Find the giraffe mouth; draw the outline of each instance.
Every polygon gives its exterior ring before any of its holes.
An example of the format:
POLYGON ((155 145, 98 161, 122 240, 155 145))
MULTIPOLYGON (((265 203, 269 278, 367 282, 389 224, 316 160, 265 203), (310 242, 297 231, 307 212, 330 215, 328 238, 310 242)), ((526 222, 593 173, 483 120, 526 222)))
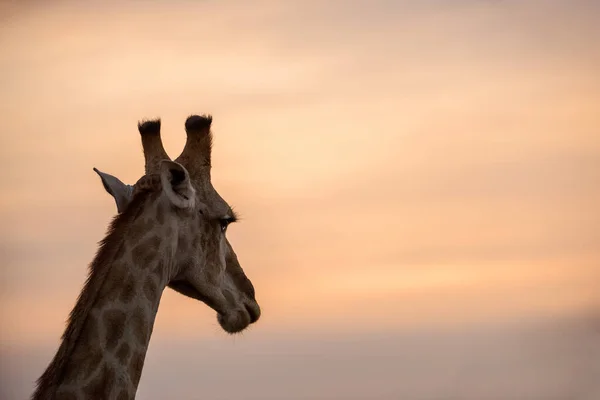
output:
POLYGON ((261 314, 260 308, 255 301, 243 302, 243 307, 239 307, 229 310, 222 310, 213 299, 200 293, 195 287, 186 281, 171 281, 168 286, 172 289, 184 295, 201 301, 212 309, 217 312, 217 319, 221 327, 227 332, 231 334, 238 333, 242 331, 251 324, 257 321, 261 314))
POLYGON ((212 299, 206 296, 201 293, 192 285, 185 281, 172 281, 167 285, 172 289, 188 297, 201 301, 217 312, 219 312, 217 305, 212 299))
POLYGON ((246 309, 236 309, 238 310, 233 310, 224 314, 220 313, 217 313, 217 319, 221 327, 228 333, 233 334, 238 333, 242 331, 248 327, 251 323, 251 318, 246 309))

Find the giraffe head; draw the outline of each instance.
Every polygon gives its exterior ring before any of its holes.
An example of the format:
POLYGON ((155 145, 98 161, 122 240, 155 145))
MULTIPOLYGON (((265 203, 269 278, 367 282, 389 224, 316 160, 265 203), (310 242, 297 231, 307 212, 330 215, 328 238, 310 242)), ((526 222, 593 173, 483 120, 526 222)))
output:
POLYGON ((219 195, 212 185, 210 176, 212 136, 211 129, 212 117, 192 115, 185 122, 187 139, 183 152, 173 162, 166 154, 160 136, 160 119, 138 124, 145 156, 145 175, 133 186, 125 184, 115 177, 93 168, 100 176, 105 189, 115 200, 119 214, 124 212, 136 196, 147 196, 146 206, 142 209, 150 229, 169 245, 160 247, 169 253, 162 255, 168 265, 164 266, 168 286, 180 293, 203 302, 216 311, 218 322, 224 330, 230 333, 240 332, 260 317, 260 308, 255 298, 254 286, 246 276, 226 235, 228 226, 237 219, 229 204, 219 195))

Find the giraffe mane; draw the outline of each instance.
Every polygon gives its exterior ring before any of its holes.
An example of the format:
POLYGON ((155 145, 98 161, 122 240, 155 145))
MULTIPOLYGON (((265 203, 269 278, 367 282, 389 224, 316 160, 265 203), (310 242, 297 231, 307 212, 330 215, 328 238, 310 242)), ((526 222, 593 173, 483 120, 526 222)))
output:
POLYGON ((61 338, 62 342, 54 357, 44 372, 36 382, 36 389, 31 399, 53 399, 58 383, 64 374, 68 359, 71 355, 80 336, 88 315, 94 304, 102 287, 106 280, 116 256, 124 245, 122 238, 133 221, 140 215, 151 192, 142 191, 134 195, 131 202, 124 212, 115 216, 110 224, 104 239, 99 242, 99 247, 93 260, 89 265, 87 279, 74 307, 71 312, 64 332, 61 338))

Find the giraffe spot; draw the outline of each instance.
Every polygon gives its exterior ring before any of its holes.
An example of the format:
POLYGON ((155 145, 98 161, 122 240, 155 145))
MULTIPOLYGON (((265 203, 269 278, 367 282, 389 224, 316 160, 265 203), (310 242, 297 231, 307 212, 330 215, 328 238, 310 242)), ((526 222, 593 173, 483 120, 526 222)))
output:
POLYGON ((125 342, 121 344, 121 345, 117 351, 116 356, 119 361, 122 365, 126 364, 129 358, 131 351, 129 344, 125 342))
POLYGON ((122 285, 120 294, 119 298, 121 302, 126 303, 126 304, 132 301, 135 295, 136 289, 136 282, 132 274, 128 273, 124 278, 124 281, 120 284, 122 285))
POLYGON ((74 392, 65 390, 61 390, 56 393, 55 398, 57 400, 78 400, 77 396, 74 392))
POLYGON ((146 297, 150 302, 154 304, 156 302, 158 295, 158 288, 154 280, 152 275, 150 275, 146 280, 145 284, 144 285, 144 293, 146 297))
POLYGON ((130 399, 128 390, 126 389, 122 389, 117 398, 117 400, 128 400, 130 399))
POLYGON ((129 375, 132 382, 134 386, 138 385, 141 375, 143 367, 145 356, 145 352, 136 352, 130 361, 129 368, 129 375))
POLYGON ((124 257, 126 252, 127 246, 125 242, 122 242, 117 251, 114 259, 116 261, 122 260, 124 257))
POLYGON ((99 340, 99 332, 97 319, 91 312, 87 318, 81 333, 80 340, 86 343, 92 344, 99 340))
POLYGON ((92 314, 89 314, 81 333, 79 340, 80 346, 76 348, 70 360, 65 369, 64 382, 69 383, 79 379, 83 379, 89 376, 95 371, 102 360, 103 356, 100 347, 98 324, 96 317, 92 314))
POLYGON ((164 276, 166 272, 165 269, 165 263, 158 261, 156 265, 152 272, 158 279, 159 282, 163 282, 164 276))
POLYGON ((101 363, 103 358, 102 350, 95 348, 91 353, 83 354, 81 355, 86 358, 82 364, 81 368, 86 378, 92 375, 97 369, 101 363))
POLYGON ((110 272, 107 277, 100 291, 100 297, 108 301, 112 301, 116 300, 119 295, 123 281, 127 272, 127 269, 125 265, 119 262, 115 262, 110 268, 110 272))
POLYGON ((165 233, 165 237, 170 238, 172 236, 173 232, 173 229, 169 224, 166 228, 165 233))
POLYGON ((111 390, 116 380, 116 375, 114 371, 108 367, 109 366, 105 363, 102 368, 99 374, 90 382, 83 388, 83 392, 90 398, 109 398, 111 390))
POLYGON ((141 268, 146 268, 157 255, 161 240, 158 236, 153 236, 146 239, 136 245, 132 251, 132 256, 135 263, 141 268))
POLYGON ((65 385, 71 383, 77 380, 81 380, 86 379, 93 374, 101 363, 103 356, 102 351, 97 347, 85 346, 82 348, 77 350, 73 353, 70 361, 65 370, 64 381, 65 385))
POLYGON ((119 339, 123 336, 125 328, 126 315, 122 310, 107 310, 103 315, 105 328, 105 336, 106 346, 109 351, 115 349, 118 343, 119 339))
POLYGON ((129 237, 135 240, 139 240, 142 238, 154 228, 154 220, 151 218, 137 218, 131 226, 128 233, 129 237))
POLYGON ((140 344, 145 345, 147 344, 148 329, 148 325, 146 317, 144 310, 139 306, 134 312, 131 321, 134 335, 138 340, 140 344))

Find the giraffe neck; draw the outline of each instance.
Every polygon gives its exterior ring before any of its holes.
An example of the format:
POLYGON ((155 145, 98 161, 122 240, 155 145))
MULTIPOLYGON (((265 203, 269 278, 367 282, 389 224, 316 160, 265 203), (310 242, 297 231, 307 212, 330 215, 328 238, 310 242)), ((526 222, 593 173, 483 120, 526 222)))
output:
POLYGON ((116 262, 111 267, 111 275, 101 290, 98 299, 87 315, 81 317, 86 319, 81 334, 65 367, 64 375, 57 387, 57 398, 61 398, 68 393, 74 395, 73 399, 104 398, 131 399, 135 397, 161 296, 167 282, 150 268, 144 269, 131 268, 126 263, 116 262))
POLYGON ((72 312, 58 352, 38 382, 38 387, 32 399, 85 399, 96 398, 125 400, 135 397, 161 296, 169 278, 167 268, 171 261, 168 249, 170 239, 162 239, 153 232, 154 218, 144 218, 140 216, 143 205, 139 205, 138 210, 116 218, 91 267, 89 278, 72 312))

